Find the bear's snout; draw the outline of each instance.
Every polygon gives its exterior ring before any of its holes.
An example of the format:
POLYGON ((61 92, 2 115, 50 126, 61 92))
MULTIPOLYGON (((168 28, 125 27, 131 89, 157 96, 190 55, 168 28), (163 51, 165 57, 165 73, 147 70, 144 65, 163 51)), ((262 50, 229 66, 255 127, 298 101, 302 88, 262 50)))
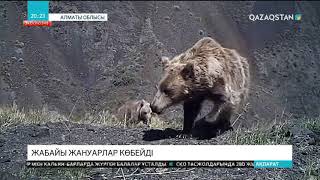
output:
POLYGON ((169 96, 165 94, 159 91, 158 91, 155 96, 151 104, 151 109, 154 113, 161 114, 164 110, 172 105, 172 100, 168 97, 169 96))
POLYGON ((159 107, 154 105, 154 103, 152 103, 151 106, 152 113, 153 112, 157 114, 160 114, 161 112, 160 108, 159 107))

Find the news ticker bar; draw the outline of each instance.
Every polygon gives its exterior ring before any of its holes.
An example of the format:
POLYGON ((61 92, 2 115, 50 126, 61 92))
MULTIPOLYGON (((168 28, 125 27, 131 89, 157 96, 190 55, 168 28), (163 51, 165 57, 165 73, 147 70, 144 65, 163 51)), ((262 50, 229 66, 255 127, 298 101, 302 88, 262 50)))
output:
POLYGON ((104 13, 50 13, 49 16, 49 21, 108 21, 108 14, 104 13))
POLYGON ((73 168, 71 167, 92 168, 121 168, 119 167, 131 168, 135 167, 136 168, 292 168, 292 161, 27 161, 26 166, 29 167, 68 167, 73 168))
POLYGON ((52 26, 52 22, 55 21, 90 21, 94 22, 95 21, 107 21, 108 19, 108 15, 104 13, 80 13, 76 14, 72 13, 68 14, 63 14, 58 13, 54 14, 48 14, 48 21, 42 20, 24 20, 23 22, 23 26, 29 27, 34 26, 48 26, 48 27, 52 26))
POLYGON ((108 15, 105 13, 49 13, 49 1, 27 1, 27 20, 23 20, 23 26, 29 27, 34 26, 48 26, 48 27, 52 26, 52 22, 55 21, 108 21, 108 15))
MULTIPOLYGON (((245 167, 273 167, 292 168, 292 145, 28 145, 27 149, 27 162, 49 163, 58 162, 65 163, 60 165, 66 166, 71 162, 88 163, 92 162, 94 166, 99 166, 93 162, 100 162, 102 161, 106 163, 111 162, 136 162, 171 162, 175 164, 178 162, 189 162, 188 166, 192 167, 191 162, 238 162, 230 167, 238 167, 238 163, 245 163, 245 167), (253 165, 247 166, 249 162, 253 162, 253 165)), ((205 164, 206 167, 217 166, 205 164)), ((102 166, 109 166, 107 163, 102 166)), ((193 164, 197 167, 201 167, 201 166, 193 164)), ((135 164, 135 166, 144 166, 135 164)), ((165 167, 169 167, 169 165, 165 165, 165 167)))
POLYGON ((52 13, 48 14, 48 19, 46 20, 40 20, 37 18, 27 18, 29 19, 24 22, 43 22, 62 21, 108 21, 108 14, 104 13, 52 13))
POLYGON ((108 19, 108 15, 104 13, 84 13, 72 14, 74 13, 68 14, 62 14, 56 13, 58 14, 48 14, 49 19, 48 21, 40 20, 24 20, 23 22, 23 26, 27 27, 36 26, 46 26, 51 27, 53 21, 93 21, 91 22, 100 21, 107 21, 108 19))

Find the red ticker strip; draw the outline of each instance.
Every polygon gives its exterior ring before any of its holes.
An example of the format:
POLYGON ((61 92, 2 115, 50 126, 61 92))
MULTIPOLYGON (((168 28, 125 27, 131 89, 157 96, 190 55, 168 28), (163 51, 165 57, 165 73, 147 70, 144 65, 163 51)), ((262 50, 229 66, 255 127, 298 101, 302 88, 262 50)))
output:
POLYGON ((36 26, 45 26, 50 27, 52 26, 52 22, 50 21, 30 21, 24 20, 23 22, 23 26, 27 27, 36 26))

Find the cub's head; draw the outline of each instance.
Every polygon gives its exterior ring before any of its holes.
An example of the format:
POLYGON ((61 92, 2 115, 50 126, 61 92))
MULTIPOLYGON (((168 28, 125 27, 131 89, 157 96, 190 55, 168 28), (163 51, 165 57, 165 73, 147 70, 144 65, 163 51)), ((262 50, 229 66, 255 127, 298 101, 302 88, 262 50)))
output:
POLYGON ((164 68, 164 75, 157 86, 157 92, 151 104, 152 111, 159 114, 165 109, 171 106, 179 103, 183 101, 188 98, 189 98, 190 94, 190 85, 194 78, 195 73, 194 72, 194 65, 190 63, 184 64, 178 62, 172 61, 174 60, 169 61, 169 58, 163 56, 162 61, 164 68))
POLYGON ((144 123, 144 124, 148 124, 149 120, 150 120, 152 115, 152 111, 150 105, 151 104, 144 100, 141 100, 139 105, 140 107, 139 112, 138 119, 144 123))

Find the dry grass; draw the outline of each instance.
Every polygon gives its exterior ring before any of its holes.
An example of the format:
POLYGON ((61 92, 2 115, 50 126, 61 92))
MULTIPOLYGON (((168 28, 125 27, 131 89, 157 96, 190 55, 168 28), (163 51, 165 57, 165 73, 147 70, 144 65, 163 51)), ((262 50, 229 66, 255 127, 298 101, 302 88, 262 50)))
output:
MULTIPOLYGON (((287 126, 287 121, 282 123, 276 123, 268 129, 261 130, 260 128, 244 129, 238 129, 230 133, 228 133, 226 141, 230 144, 288 144, 290 137, 290 133, 287 126)), ((23 124, 51 122, 68 121, 66 117, 54 111, 50 111, 45 107, 40 110, 19 110, 15 104, 11 107, 6 107, 0 108, 0 128, 3 129, 11 125, 23 123, 23 124)), ((104 110, 97 113, 87 113, 83 116, 79 117, 70 117, 70 121, 81 123, 95 124, 107 126, 118 127, 125 127, 125 121, 117 119, 109 110, 104 110)), ((149 127, 153 129, 163 129, 168 128, 177 129, 181 129, 182 125, 182 121, 178 120, 166 121, 162 119, 158 116, 153 116, 149 123, 149 127)), ((309 119, 305 124, 306 127, 314 131, 319 131, 319 126, 318 119, 313 120, 309 119)), ((144 126, 141 124, 134 124, 129 127, 139 127, 144 126)))
POLYGON ((303 171, 304 175, 304 179, 313 180, 318 180, 320 177, 319 167, 316 166, 319 166, 320 162, 320 160, 319 159, 315 159, 311 157, 308 157, 306 160, 306 165, 300 169, 303 171))
POLYGON ((80 117, 74 118, 76 117, 71 117, 71 121, 72 120, 76 122, 83 123, 97 124, 100 124, 108 126, 119 127, 123 127, 124 125, 124 121, 119 121, 110 111, 106 110, 103 110, 97 113, 84 113, 86 114, 82 117, 80 117))
POLYGON ((88 176, 89 170, 90 169, 82 168, 24 168, 20 173, 18 176, 19 177, 22 179, 33 179, 50 180, 54 178, 55 179, 67 179, 74 180, 87 179, 86 177, 88 176))
POLYGON ((10 107, 4 107, 0 108, 0 129, 3 129, 11 125, 20 124, 33 124, 38 123, 53 122, 66 121, 67 119, 62 115, 54 111, 50 111, 45 107, 44 107, 40 110, 30 110, 18 109, 17 105, 15 104, 14 104, 10 107))
MULTIPOLYGON (((290 140, 290 134, 288 120, 275 122, 270 128, 262 129, 257 127, 249 129, 243 129, 239 128, 227 134, 227 142, 230 144, 288 144, 290 140)), ((0 108, 0 129, 3 129, 11 125, 20 124, 44 123, 51 122, 68 121, 69 119, 55 111, 50 111, 45 107, 39 110, 30 110, 18 109, 17 105, 15 103, 10 107, 4 107, 0 108)), ((96 124, 115 127, 125 127, 125 121, 118 119, 108 110, 104 110, 97 113, 87 113, 83 116, 78 117, 74 116, 70 116, 70 121, 81 123, 96 124)), ((151 118, 148 126, 153 129, 163 129, 167 128, 178 129, 182 129, 182 120, 177 120, 165 121, 156 115, 151 118)), ((301 120, 303 123, 304 128, 309 129, 316 133, 320 133, 320 117, 318 118, 301 120)), ((129 127, 139 127, 144 126, 141 124, 134 124, 129 127)))
POLYGON ((256 127, 249 129, 247 129, 239 128, 225 135, 226 137, 226 142, 230 144, 243 145, 275 145, 290 144, 291 137, 291 133, 289 129, 289 124, 286 120, 286 122, 278 122, 267 128, 263 129, 256 127))
POLYGON ((304 127, 312 131, 317 134, 320 134, 320 117, 316 118, 305 118, 302 120, 304 123, 304 127))
MULTIPOLYGON (((288 129, 288 125, 287 121, 280 123, 274 123, 274 125, 269 128, 263 130, 257 127, 250 129, 241 129, 239 128, 232 132, 228 133, 228 137, 227 142, 230 144, 285 144, 289 143, 289 139, 290 133, 288 129)), ((12 125, 23 123, 23 124, 40 123, 66 121, 68 121, 69 119, 62 115, 54 111, 50 111, 45 107, 40 110, 28 110, 20 109, 14 104, 10 107, 4 107, 0 108, 0 129, 2 129, 12 125)), ((97 124, 106 126, 119 127, 126 127, 124 120, 117 119, 109 110, 104 110, 97 113, 87 113, 83 116, 78 117, 74 116, 70 117, 70 121, 81 123, 93 124, 97 124)), ((164 128, 181 129, 182 127, 182 120, 176 120, 166 121, 155 115, 151 119, 149 123, 149 127, 153 129, 166 129, 164 128)), ((305 127, 314 131, 318 132, 320 131, 320 127, 319 123, 320 119, 310 119, 304 120, 305 124, 305 127)), ((134 124, 129 127, 139 127, 144 126, 141 124, 134 124)))
MULTIPOLYGON (((0 108, 0 129, 3 129, 11 125, 20 124, 40 124, 48 122, 52 122, 71 121, 79 123, 92 124, 108 126, 114 127, 133 128, 143 127, 142 122, 137 124, 132 124, 126 125, 125 120, 118 119, 108 110, 103 110, 96 113, 86 113, 82 116, 73 115, 71 116, 65 116, 55 111, 51 111, 46 107, 41 108, 43 109, 37 110, 29 110, 19 109, 15 103, 10 107, 8 106, 0 108)), ((154 129, 177 128, 181 128, 182 123, 179 121, 165 121, 159 117, 155 115, 151 119, 149 123, 149 127, 154 129)))
MULTIPOLYGON (((195 170, 195 168, 185 169, 181 169, 179 168, 175 169, 169 168, 171 169, 165 168, 149 168, 141 169, 142 172, 138 173, 136 173, 138 169, 137 169, 132 172, 128 174, 124 174, 122 168, 119 169, 123 172, 121 172, 121 175, 117 175, 112 178, 121 178, 121 179, 137 177, 147 175, 161 175, 168 174, 179 173, 183 173, 195 170)), ((118 174, 117 172, 116 174, 118 174)))
MULTIPOLYGON (((114 116, 111 112, 107 110, 103 110, 98 113, 87 113, 82 117, 70 118, 76 122, 86 123, 95 124, 99 124, 107 126, 117 127, 128 128, 134 128, 145 127, 145 125, 141 122, 140 122, 136 124, 127 124, 125 120, 126 119, 119 119, 114 116)), ((149 128, 155 129, 176 128, 181 128, 183 124, 179 121, 173 121, 169 122, 165 121, 158 116, 154 114, 148 123, 149 128)))
POLYGON ((166 121, 162 119, 158 116, 153 116, 151 119, 150 124, 149 122, 149 127, 153 129, 164 129, 168 128, 177 129, 181 129, 182 127, 182 120, 176 120, 166 121))

